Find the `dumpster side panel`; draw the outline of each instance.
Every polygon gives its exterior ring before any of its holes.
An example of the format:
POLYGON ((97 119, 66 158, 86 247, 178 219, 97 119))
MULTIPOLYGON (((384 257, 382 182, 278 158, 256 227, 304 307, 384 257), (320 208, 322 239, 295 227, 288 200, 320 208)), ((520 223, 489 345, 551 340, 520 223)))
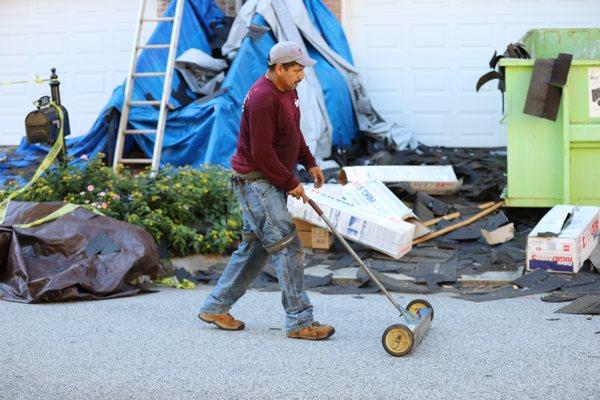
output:
POLYGON ((562 112, 559 108, 559 118, 554 122, 524 114, 523 110, 532 73, 533 64, 520 66, 506 66, 507 135, 507 194, 506 201, 508 206, 539 207, 550 207, 559 203, 562 197, 562 164, 563 160, 562 145, 562 112))
POLYGON ((568 126, 570 147, 570 203, 586 205, 600 205, 600 118, 594 118, 590 117, 589 96, 589 68, 600 68, 600 62, 590 62, 582 65, 578 63, 572 67, 569 73, 569 79, 568 86, 570 125, 568 126))

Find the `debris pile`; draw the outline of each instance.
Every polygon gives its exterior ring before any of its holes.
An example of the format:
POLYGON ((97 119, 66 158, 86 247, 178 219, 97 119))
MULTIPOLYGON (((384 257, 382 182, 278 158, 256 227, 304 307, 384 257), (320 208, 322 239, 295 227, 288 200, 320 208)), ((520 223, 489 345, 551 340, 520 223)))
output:
MULTIPOLYGON (((552 209, 524 209, 504 208, 499 196, 505 182, 506 153, 501 149, 452 149, 421 146, 417 149, 394 153, 378 152, 378 157, 353 159, 371 161, 374 166, 355 165, 325 169, 329 184, 318 190, 310 187, 307 192, 332 219, 337 220, 343 235, 352 241, 352 247, 370 267, 388 290, 424 294, 444 291, 469 301, 484 301, 551 292, 543 301, 567 301, 582 298, 580 306, 573 305, 575 311, 596 310, 593 296, 600 295, 600 276, 592 266, 600 267, 600 251, 598 245, 598 208, 565 206, 552 209), (545 230, 544 241, 552 243, 576 232, 587 232, 587 246, 580 263, 572 271, 578 274, 557 276, 542 266, 529 265, 533 272, 526 273, 529 246, 538 239, 540 229, 545 230), (378 229, 407 226, 403 237, 410 233, 411 241, 393 240, 391 234, 367 228, 376 221, 378 229), (547 228, 536 227, 551 219, 557 227, 552 235, 547 228), (437 179, 427 183, 423 177, 415 179, 416 170, 437 179), (447 165, 425 166, 420 164, 429 162, 447 165), (386 160, 387 165, 376 164, 386 160), (407 164, 398 166, 394 162, 407 164)), ((331 245, 307 250, 305 258, 305 287, 328 294, 351 294, 374 293, 379 291, 338 241, 331 245)), ((291 198, 289 207, 293 216, 323 229, 319 218, 308 206, 291 198)), ((252 287, 264 290, 279 290, 274 268, 268 265, 252 287)), ((217 279, 225 264, 211 265, 199 277, 190 274, 189 278, 204 282, 217 279)))

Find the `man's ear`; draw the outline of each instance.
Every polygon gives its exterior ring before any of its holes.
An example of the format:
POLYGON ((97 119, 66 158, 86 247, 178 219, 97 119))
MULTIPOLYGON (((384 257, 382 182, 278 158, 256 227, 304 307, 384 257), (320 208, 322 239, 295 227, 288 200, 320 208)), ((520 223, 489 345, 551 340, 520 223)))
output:
POLYGON ((282 64, 276 64, 275 67, 275 71, 278 76, 281 76, 283 74, 284 70, 284 68, 282 64))

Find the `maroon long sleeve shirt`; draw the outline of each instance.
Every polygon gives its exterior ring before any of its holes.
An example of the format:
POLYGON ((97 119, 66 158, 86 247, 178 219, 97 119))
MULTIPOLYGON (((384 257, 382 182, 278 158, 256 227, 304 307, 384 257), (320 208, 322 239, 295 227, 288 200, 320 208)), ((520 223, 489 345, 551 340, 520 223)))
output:
POLYGON ((242 174, 253 172, 260 172, 277 188, 287 191, 294 189, 300 182, 293 172, 298 162, 307 169, 317 165, 315 160, 306 144, 300 128, 300 117, 299 100, 296 90, 281 91, 267 77, 263 76, 254 83, 249 91, 244 102, 241 123, 236 152, 232 158, 231 163, 234 170, 242 174))

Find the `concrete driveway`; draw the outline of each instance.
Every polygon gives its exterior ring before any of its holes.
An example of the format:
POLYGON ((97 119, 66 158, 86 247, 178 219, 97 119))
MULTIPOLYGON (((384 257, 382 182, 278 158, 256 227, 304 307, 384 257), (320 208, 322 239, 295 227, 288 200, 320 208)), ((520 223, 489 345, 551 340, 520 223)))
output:
MULTIPOLYGON (((401 399, 600 399, 600 318, 553 313, 560 305, 541 302, 538 296, 483 303, 472 303, 442 295, 424 296, 434 305, 436 316, 424 342, 407 358, 390 357, 381 347, 381 335, 387 326, 400 321, 386 298, 380 295, 367 295, 361 297, 311 294, 318 321, 334 324, 337 331, 330 341, 314 342, 286 339, 282 328, 283 316, 278 293, 250 291, 231 312, 246 322, 246 331, 226 333, 199 321, 196 316, 198 307, 210 288, 202 285, 194 290, 163 289, 159 292, 130 298, 57 304, 27 305, 0 301, 0 399, 256 399, 401 399)), ((415 297, 398 295, 404 304, 415 297)))

